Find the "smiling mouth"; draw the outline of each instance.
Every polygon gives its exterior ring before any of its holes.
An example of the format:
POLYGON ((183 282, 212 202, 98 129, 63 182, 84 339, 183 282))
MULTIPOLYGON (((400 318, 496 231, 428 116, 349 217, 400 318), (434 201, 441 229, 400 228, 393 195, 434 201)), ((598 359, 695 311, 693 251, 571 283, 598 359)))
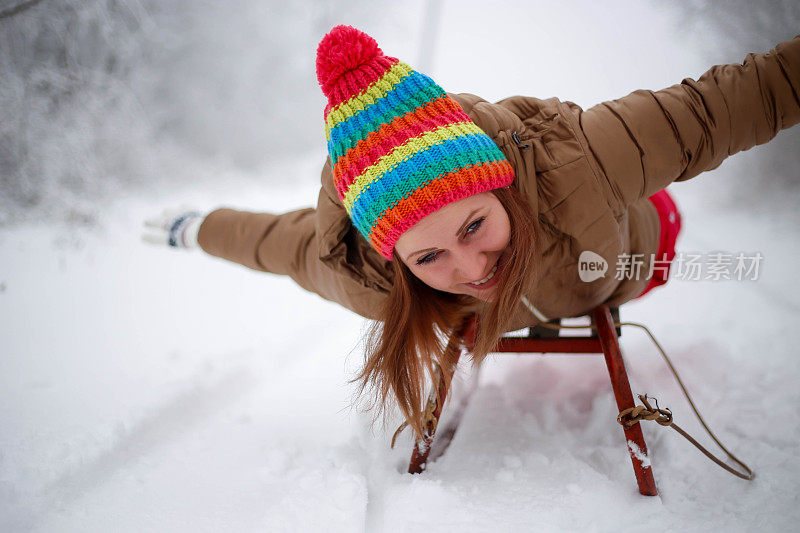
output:
POLYGON ((500 257, 498 260, 492 269, 486 277, 476 282, 469 282, 468 284, 475 287, 479 287, 483 285, 493 278, 498 269, 500 257))

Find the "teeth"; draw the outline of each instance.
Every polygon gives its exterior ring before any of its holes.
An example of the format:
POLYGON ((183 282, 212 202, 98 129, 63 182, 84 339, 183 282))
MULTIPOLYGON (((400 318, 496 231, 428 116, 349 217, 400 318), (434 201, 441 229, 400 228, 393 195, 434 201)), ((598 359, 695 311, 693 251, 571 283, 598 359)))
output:
POLYGON ((481 280, 477 282, 471 282, 472 285, 481 285, 485 283, 493 277, 498 267, 497 263, 493 268, 487 276, 481 280))

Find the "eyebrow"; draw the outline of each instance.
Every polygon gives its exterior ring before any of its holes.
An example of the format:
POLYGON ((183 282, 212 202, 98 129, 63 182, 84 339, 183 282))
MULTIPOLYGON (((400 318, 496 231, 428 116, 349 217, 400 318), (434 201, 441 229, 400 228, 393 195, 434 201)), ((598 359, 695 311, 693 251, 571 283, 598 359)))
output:
MULTIPOLYGON (((467 226, 474 215, 482 209, 480 207, 471 211, 464 221, 455 234, 456 237, 460 235, 464 230, 467 226)), ((416 251, 410 254, 406 257, 406 261, 410 261, 411 258, 417 255, 429 252, 434 251, 438 248, 427 248, 425 249, 416 251)))

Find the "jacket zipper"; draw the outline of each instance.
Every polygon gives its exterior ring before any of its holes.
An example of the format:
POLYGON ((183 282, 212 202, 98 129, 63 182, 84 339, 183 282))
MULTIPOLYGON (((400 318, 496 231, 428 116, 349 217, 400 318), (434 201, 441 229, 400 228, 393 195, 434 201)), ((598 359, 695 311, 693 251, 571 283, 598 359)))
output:
POLYGON ((522 144, 522 142, 519 138, 518 133, 517 131, 513 131, 511 135, 512 139, 515 143, 519 149, 526 149, 530 148, 530 144, 522 144))

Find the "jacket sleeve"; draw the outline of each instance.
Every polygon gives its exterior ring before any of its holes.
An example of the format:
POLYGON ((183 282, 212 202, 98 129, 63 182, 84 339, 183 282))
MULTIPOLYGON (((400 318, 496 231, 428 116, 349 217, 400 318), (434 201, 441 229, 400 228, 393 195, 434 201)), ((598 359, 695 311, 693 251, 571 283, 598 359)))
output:
POLYGON ((310 249, 314 246, 315 235, 314 218, 315 210, 311 208, 302 209, 278 215, 269 213, 255 213, 223 208, 214 211, 207 215, 200 228, 198 238, 201 248, 209 254, 240 264, 255 270, 292 276, 300 285, 309 290, 314 290, 317 284, 313 283, 313 263, 309 263, 310 249))
POLYGON ((671 182, 687 180, 704 171, 718 167, 726 157, 771 140, 779 131, 800 122, 800 35, 793 39, 780 44, 769 53, 748 55, 742 64, 732 64, 712 67, 697 80, 685 79, 681 83, 659 91, 638 90, 623 98, 597 105, 577 115, 577 119, 604 177, 617 209, 624 210, 627 206, 668 186, 671 182))
MULTIPOLYGON (((304 289, 315 293, 328 300, 334 301, 367 318, 374 318, 382 298, 381 293, 367 286, 345 272, 331 268, 319 259, 319 239, 317 229, 317 209, 308 208, 281 214, 255 213, 223 208, 214 211, 207 215, 200 228, 198 236, 200 247, 209 254, 240 264, 255 270, 289 276, 304 289)), ((320 199, 325 198, 325 192, 321 190, 320 199)))

